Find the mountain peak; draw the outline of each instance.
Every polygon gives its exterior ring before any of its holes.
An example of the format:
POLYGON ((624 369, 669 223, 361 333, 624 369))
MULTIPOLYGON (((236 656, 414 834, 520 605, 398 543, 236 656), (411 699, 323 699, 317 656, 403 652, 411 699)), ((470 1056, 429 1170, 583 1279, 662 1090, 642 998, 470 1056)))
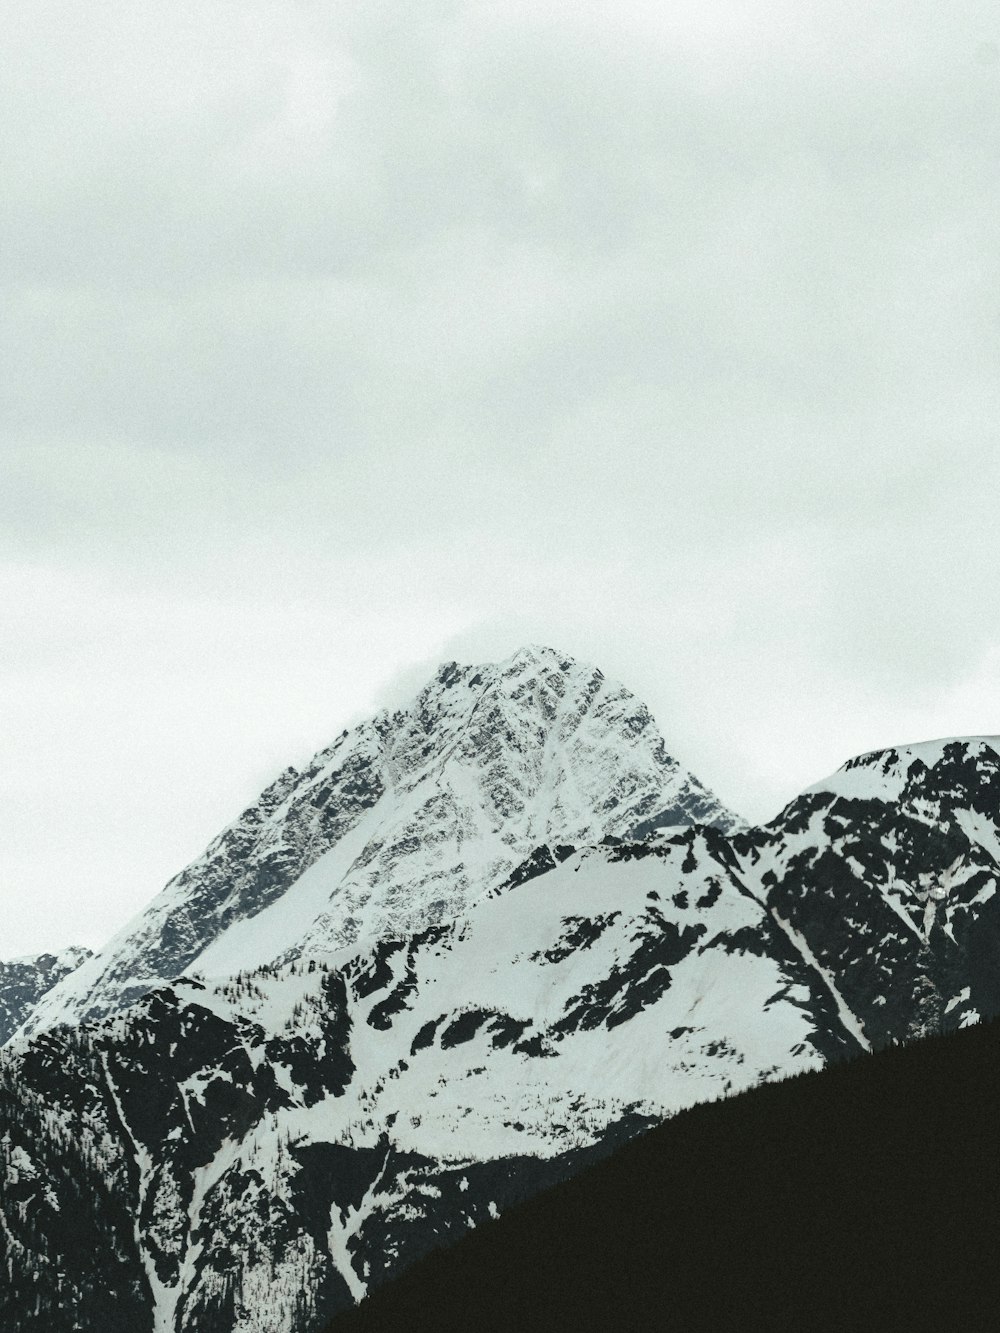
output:
POLYGON ((444 686, 448 688, 463 682, 472 687, 486 684, 495 679, 537 671, 546 674, 594 675, 603 679, 603 674, 597 667, 579 660, 553 647, 530 642, 522 646, 507 657, 496 661, 467 664, 451 659, 442 662, 422 693, 444 686))
POLYGON ((587 669, 583 664, 552 647, 534 643, 529 643, 516 650, 506 662, 499 664, 500 669, 525 665, 539 665, 564 671, 570 671, 574 669, 587 669))
POLYGON ((380 713, 337 738, 301 772, 287 770, 94 959, 44 1001, 31 1020, 32 1026, 107 1013, 187 971, 218 975, 343 948, 367 938, 401 935, 450 921, 507 878, 539 845, 592 846, 609 836, 629 840, 659 828, 698 823, 732 831, 741 822, 671 757, 647 707, 623 686, 552 648, 531 643, 504 662, 475 666, 446 661, 407 707, 380 713))

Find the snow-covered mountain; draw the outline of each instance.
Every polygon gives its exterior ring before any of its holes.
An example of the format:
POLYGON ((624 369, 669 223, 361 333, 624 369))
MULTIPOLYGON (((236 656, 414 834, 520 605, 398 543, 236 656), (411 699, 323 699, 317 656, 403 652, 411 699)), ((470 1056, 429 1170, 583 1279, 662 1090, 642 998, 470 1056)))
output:
POLYGON ((301 774, 289 770, 106 949, 56 985, 0 1056, 0 1167, 6 1172, 0 1228, 0 1325, 16 1333, 66 1333, 81 1326, 139 1333, 305 1333, 425 1252, 684 1106, 847 1055, 1000 1012, 1000 757, 994 737, 932 742, 861 756, 799 797, 765 827, 745 828, 668 756, 645 708, 623 689, 548 650, 529 650, 496 667, 444 667, 411 706, 346 732, 301 774))
POLYGON ((91 951, 81 947, 69 947, 58 952, 22 957, 0 962, 0 1047, 4 1044, 23 1023, 37 1005, 42 996, 71 972, 92 956, 91 951))
POLYGON ((181 980, 96 1025, 56 1030, 7 1048, 1 1085, 36 1114, 0 1131, 17 1178, 17 1207, 9 1222, 7 1256, 25 1254, 63 1301, 28 1318, 23 1260, 0 1314, 4 1327, 57 1333, 105 1297, 93 1290, 91 1269, 50 1244, 60 1198, 47 1190, 60 1144, 85 1144, 90 1166, 112 1190, 87 1253, 112 1256, 128 1303, 129 1332, 276 1333, 310 1329, 443 1239, 489 1218, 514 1199, 575 1171, 582 1163, 683 1106, 821 1063, 824 1057, 855 1049, 823 987, 740 883, 722 834, 692 828, 643 843, 537 856, 509 883, 455 921, 332 955, 215 983, 181 980))
POLYGON ((217 975, 352 945, 362 939, 409 932, 453 919, 541 844, 580 845, 696 822, 734 831, 741 822, 669 755, 648 709, 623 686, 549 648, 528 647, 501 664, 471 666, 446 663, 406 709, 384 712, 342 734, 301 772, 290 767, 124 930, 37 1006, 23 1031, 109 1013, 188 970, 217 975))

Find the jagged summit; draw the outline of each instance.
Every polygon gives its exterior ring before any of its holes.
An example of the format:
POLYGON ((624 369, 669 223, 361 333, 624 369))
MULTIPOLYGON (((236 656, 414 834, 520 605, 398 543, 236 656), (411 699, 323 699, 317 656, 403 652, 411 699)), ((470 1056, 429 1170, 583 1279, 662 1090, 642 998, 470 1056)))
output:
POLYGON ((551 646, 535 643, 530 643, 522 646, 513 653, 506 663, 500 664, 501 668, 525 662, 551 666, 555 664, 563 671, 572 669, 575 661, 568 655, 551 646))
POLYGON ((623 686, 555 649, 530 644, 503 662, 469 665, 446 661, 406 707, 385 710, 337 737, 300 772, 289 767, 117 937, 44 1000, 25 1029, 107 1013, 187 970, 217 976, 308 953, 325 953, 370 937, 403 935, 453 918, 500 882, 539 845, 592 845, 609 836, 629 840, 658 828, 697 823, 731 831, 743 825, 670 756, 647 707, 623 686))

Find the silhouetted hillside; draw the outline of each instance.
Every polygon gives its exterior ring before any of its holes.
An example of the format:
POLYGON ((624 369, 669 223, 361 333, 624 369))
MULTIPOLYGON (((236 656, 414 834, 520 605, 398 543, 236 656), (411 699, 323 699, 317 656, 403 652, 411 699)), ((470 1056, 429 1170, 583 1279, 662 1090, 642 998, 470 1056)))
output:
POLYGON ((837 1329, 873 1333, 898 1329, 959 1333, 997 1328, 1000 1315, 1000 1023, 994 1022, 859 1059, 682 1113, 602 1162, 424 1260, 331 1325, 329 1333, 522 1333, 561 1330, 625 1333, 629 1330, 837 1329))

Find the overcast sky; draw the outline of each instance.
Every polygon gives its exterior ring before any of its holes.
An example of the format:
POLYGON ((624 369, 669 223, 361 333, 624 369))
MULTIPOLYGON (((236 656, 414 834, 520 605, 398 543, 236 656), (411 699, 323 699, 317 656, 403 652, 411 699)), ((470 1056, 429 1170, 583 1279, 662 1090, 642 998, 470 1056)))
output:
POLYGON ((596 662, 648 701, 673 752, 740 813, 761 819, 855 752, 913 738, 1000 731, 998 356, 1000 304, 1000 17, 987 0, 732 0, 561 0, 145 3, 17 0, 5 11, 0 154, 0 603, 0 958, 75 942, 101 944, 287 763, 300 763, 349 722, 416 689, 441 659, 490 660, 535 640, 596 662))

